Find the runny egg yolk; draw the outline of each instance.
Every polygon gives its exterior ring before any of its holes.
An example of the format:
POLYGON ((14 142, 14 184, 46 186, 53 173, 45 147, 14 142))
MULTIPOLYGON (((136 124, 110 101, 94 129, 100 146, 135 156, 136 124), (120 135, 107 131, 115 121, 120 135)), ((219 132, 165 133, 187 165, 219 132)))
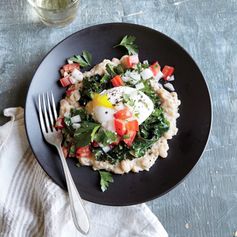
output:
POLYGON ((104 95, 98 94, 97 93, 93 95, 93 101, 92 99, 93 107, 99 106, 107 108, 114 108, 111 102, 109 101, 108 96, 107 94, 102 94, 104 95))
POLYGON ((87 112, 91 114, 93 111, 93 110, 96 106, 100 106, 101 107, 113 109, 114 107, 110 101, 109 102, 108 95, 106 94, 101 95, 97 93, 96 92, 93 96, 93 97, 92 101, 89 101, 86 106, 86 108, 87 112))
POLYGON ((113 115, 115 111, 114 108, 113 104, 109 101, 108 96, 107 94, 94 94, 93 97, 92 101, 88 102, 86 106, 86 109, 88 113, 92 114, 94 119, 100 123, 101 123, 102 126, 109 130, 114 132, 115 131, 114 124, 114 120, 113 115))

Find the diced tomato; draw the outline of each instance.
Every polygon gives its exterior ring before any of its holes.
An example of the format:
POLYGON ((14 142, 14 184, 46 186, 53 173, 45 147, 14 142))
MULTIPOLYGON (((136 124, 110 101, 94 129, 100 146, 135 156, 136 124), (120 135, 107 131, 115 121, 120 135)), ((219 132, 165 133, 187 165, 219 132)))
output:
POLYGON ((166 80, 168 80, 166 79, 172 75, 174 71, 174 67, 169 66, 165 65, 162 71, 163 75, 163 78, 166 80))
POLYGON ((66 87, 72 84, 71 83, 69 76, 63 78, 62 79, 61 77, 60 82, 63 87, 66 87))
POLYGON ((111 81, 113 86, 116 87, 125 85, 124 84, 124 83, 120 75, 115 75, 117 76, 113 77, 111 81))
POLYGON ((128 135, 128 138, 124 138, 123 141, 129 146, 131 146, 134 140, 136 135, 136 131, 128 131, 126 134, 127 137, 128 135))
POLYGON ((129 109, 130 108, 126 107, 125 108, 118 111, 114 114, 114 116, 116 119, 120 119, 125 120, 123 119, 131 118, 133 114, 132 113, 129 109))
POLYGON ((55 128, 60 129, 64 128, 64 118, 60 117, 59 117, 56 122, 55 124, 55 128))
POLYGON ((66 91, 66 94, 68 97, 72 95, 72 93, 76 90, 74 89, 70 89, 66 91))
POLYGON ((72 72, 76 67, 76 69, 80 69, 80 65, 77 63, 73 63, 71 64, 66 64, 62 67, 65 73, 66 72, 72 72))
POLYGON ((132 67, 139 63, 139 59, 137 53, 136 55, 132 55, 128 56, 128 55, 123 57, 122 60, 122 62, 121 62, 124 67, 127 68, 134 68, 132 67))
POLYGON ((90 158, 91 156, 91 152, 89 148, 89 146, 83 146, 85 147, 81 147, 77 148, 76 153, 76 157, 79 158, 83 158, 81 157, 86 158, 90 158))
POLYGON ((123 136, 126 132, 126 122, 123 120, 118 119, 114 119, 114 123, 115 129, 118 135, 123 136))
POLYGON ((150 68, 152 71, 154 76, 155 76, 159 73, 160 69, 160 66, 158 62, 153 63, 150 67, 150 68))
POLYGON ((62 145, 62 150, 65 158, 67 158, 68 154, 68 148, 63 146, 62 145))
POLYGON ((136 131, 136 133, 139 129, 139 124, 137 120, 133 120, 131 121, 127 121, 126 126, 127 131, 136 131))

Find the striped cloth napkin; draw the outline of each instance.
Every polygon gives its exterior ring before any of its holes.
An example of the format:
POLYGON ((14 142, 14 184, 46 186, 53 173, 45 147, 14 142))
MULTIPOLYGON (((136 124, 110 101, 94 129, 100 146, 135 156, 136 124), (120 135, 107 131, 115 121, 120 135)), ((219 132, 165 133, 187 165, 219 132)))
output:
MULTIPOLYGON (((4 116, 11 117, 11 121, 0 127, 0 237, 40 237, 44 236, 49 237, 65 237, 84 236, 75 229, 72 219, 69 206, 68 194, 53 182, 45 173, 41 168, 34 157, 28 143, 25 131, 24 120, 24 110, 21 108, 9 108, 4 110, 4 116)), ((91 227, 89 237, 128 237, 132 236, 155 237, 167 237, 168 235, 159 221, 156 217, 145 204, 123 207, 112 207, 95 204, 87 201, 84 201, 90 219, 91 227)))

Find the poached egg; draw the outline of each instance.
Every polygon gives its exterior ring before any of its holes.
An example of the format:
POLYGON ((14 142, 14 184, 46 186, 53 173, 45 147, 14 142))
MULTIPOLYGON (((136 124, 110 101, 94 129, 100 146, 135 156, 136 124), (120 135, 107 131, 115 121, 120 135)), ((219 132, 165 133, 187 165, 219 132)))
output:
POLYGON ((106 129, 115 132, 114 123, 114 113, 127 107, 129 108, 133 115, 133 119, 137 119, 139 125, 143 123, 151 114, 154 108, 154 104, 148 96, 135 88, 124 86, 119 86, 121 87, 116 87, 106 90, 99 94, 96 94, 93 99, 89 106, 89 111, 92 115, 94 119, 100 123, 106 129))

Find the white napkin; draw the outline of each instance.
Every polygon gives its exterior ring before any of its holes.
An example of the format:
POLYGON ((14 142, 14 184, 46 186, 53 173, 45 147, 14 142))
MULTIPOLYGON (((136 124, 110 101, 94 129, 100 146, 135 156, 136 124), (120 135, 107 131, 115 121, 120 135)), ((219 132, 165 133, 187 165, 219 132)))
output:
MULTIPOLYGON (((13 237, 32 237, 36 236, 57 237, 65 237, 84 236, 75 229, 72 219, 69 207, 68 194, 58 186, 46 175, 37 162, 33 155, 28 143, 25 131, 24 120, 24 110, 21 108, 9 108, 4 110, 4 116, 11 117, 11 121, 0 127, 0 236, 13 237)), ((123 207, 114 207, 104 206, 84 201, 90 220, 91 226, 89 237, 124 237, 128 236, 159 237, 167 237, 168 235, 163 227, 157 218, 145 204, 123 207)))

